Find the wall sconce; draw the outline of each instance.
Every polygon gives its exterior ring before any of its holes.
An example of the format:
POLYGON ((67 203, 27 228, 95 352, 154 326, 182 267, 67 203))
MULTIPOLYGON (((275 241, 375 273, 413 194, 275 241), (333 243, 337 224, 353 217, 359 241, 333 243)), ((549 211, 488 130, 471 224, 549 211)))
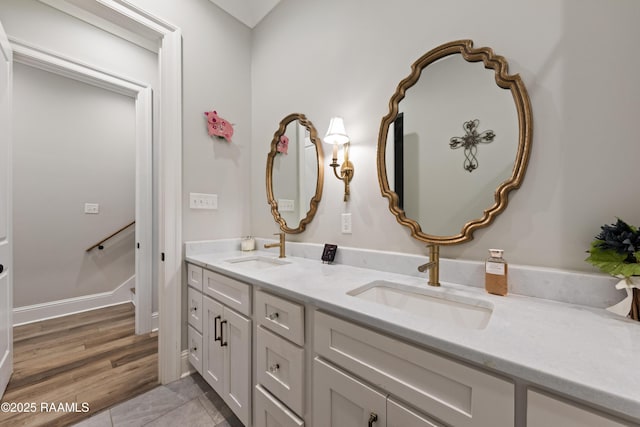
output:
POLYGON ((354 169, 353 165, 349 160, 349 138, 345 129, 343 119, 340 117, 333 117, 330 122, 329 128, 324 138, 324 142, 331 144, 333 144, 333 151, 332 162, 330 165, 333 169, 335 175, 338 179, 343 181, 345 186, 344 201, 348 201, 350 191, 349 186, 354 174, 354 169), (342 165, 337 164, 338 144, 343 146, 344 157, 342 165), (337 168, 340 165, 340 172, 338 175, 337 168))

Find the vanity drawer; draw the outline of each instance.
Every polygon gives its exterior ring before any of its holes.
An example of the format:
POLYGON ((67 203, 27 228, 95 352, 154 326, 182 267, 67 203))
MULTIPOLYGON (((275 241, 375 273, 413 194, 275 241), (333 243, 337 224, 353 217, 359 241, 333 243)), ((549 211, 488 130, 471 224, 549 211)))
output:
POLYGON ((299 414, 303 413, 304 375, 304 350, 258 325, 257 330, 257 382, 279 399, 295 412, 299 414))
POLYGON ((188 321, 189 325, 193 326, 197 330, 202 332, 203 328, 202 308, 203 298, 202 293, 188 286, 188 321))
POLYGON ((275 398, 261 386, 257 385, 255 389, 254 410, 255 411, 254 422, 254 427, 304 427, 304 421, 299 418, 284 405, 275 398))
POLYGON ((187 284, 198 290, 202 292, 203 268, 192 264, 187 264, 187 284))
POLYGON ((483 426, 514 426, 515 387, 512 383, 409 344, 363 327, 320 312, 315 312, 314 348, 315 352, 397 397, 448 424, 460 427, 483 426))
POLYGON ((527 392, 527 427, 542 427, 551 426, 574 427, 622 427, 626 425, 623 421, 613 419, 606 415, 587 408, 583 408, 558 398, 534 391, 530 389, 527 392))
POLYGON ((227 306, 247 316, 251 315, 250 296, 251 287, 246 284, 217 273, 205 269, 203 272, 203 285, 204 293, 223 303, 227 306))
POLYGON ((188 326, 188 343, 189 349, 188 360, 199 373, 202 373, 202 351, 203 339, 201 334, 192 326, 188 326))
POLYGON ((255 294, 255 310, 256 318, 261 325, 270 330, 301 346, 304 345, 304 306, 258 290, 255 294))

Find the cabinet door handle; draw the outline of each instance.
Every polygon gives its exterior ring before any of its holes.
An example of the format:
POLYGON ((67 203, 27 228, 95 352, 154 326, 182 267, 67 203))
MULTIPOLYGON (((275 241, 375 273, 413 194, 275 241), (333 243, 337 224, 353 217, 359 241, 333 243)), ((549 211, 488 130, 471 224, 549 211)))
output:
POLYGON ((218 321, 221 320, 221 316, 219 315, 214 318, 214 341, 221 341, 221 336, 218 335, 218 321))
POLYGON ((220 342, 221 347, 227 346, 229 342, 225 342, 223 336, 223 330, 224 332, 223 324, 226 324, 227 322, 228 321, 224 320, 220 322, 220 338, 221 344, 220 342))
POLYGON ((376 413, 372 412, 370 415, 368 422, 368 427, 373 427, 373 423, 375 423, 378 419, 378 417, 376 413))
POLYGON ((280 367, 277 363, 269 367, 269 371, 272 373, 274 373, 278 371, 280 367))
POLYGON ((266 317, 270 320, 273 321, 279 317, 279 313, 277 312, 275 312, 270 314, 266 317))

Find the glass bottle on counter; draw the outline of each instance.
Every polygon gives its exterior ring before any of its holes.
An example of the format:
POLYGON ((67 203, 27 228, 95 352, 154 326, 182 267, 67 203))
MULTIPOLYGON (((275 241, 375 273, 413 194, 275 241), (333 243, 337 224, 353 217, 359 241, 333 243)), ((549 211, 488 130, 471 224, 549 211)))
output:
POLYGON ((485 288, 488 293, 503 296, 507 295, 508 287, 508 267, 507 263, 503 257, 503 249, 489 249, 490 256, 485 263, 485 288))

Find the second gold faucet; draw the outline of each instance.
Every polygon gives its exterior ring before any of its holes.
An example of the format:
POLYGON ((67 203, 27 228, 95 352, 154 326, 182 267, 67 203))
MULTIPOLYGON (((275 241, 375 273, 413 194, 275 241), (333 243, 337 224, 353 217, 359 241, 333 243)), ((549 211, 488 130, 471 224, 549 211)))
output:
POLYGON ((268 244, 264 244, 264 248, 268 248, 279 247, 280 249, 279 258, 285 258, 285 235, 284 231, 279 233, 274 233, 274 235, 279 235, 279 243, 268 244))

